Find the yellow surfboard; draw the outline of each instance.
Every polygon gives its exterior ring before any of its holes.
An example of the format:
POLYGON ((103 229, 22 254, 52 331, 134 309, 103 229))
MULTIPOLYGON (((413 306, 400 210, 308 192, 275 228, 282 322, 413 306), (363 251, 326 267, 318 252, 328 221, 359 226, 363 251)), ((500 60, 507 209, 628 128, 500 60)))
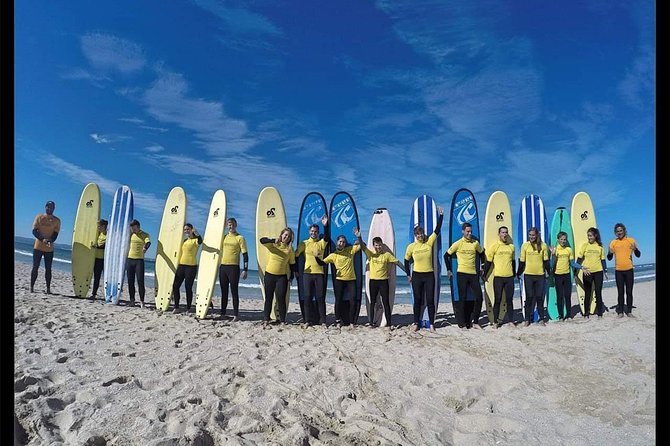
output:
POLYGON ((74 223, 71 260, 72 278, 75 297, 86 297, 89 289, 94 267, 98 232, 97 225, 100 218, 100 190, 96 183, 88 183, 84 188, 81 194, 74 223))
POLYGON ((226 219, 227 205, 225 192, 219 188, 214 194, 211 201, 209 212, 204 234, 198 269, 195 295, 196 317, 203 320, 206 317, 212 297, 221 261, 222 249, 222 245, 226 224, 226 219))
POLYGON ((157 246, 155 264, 155 302, 157 310, 166 311, 170 303, 174 279, 180 256, 183 237, 183 228, 186 221, 186 214, 187 200, 184 190, 177 186, 170 191, 166 201, 157 240, 157 246))
MULTIPOLYGON (((582 191, 575 194, 572 201, 570 216, 574 240, 575 259, 580 248, 583 244, 588 242, 587 231, 591 226, 597 228, 595 213, 592 202, 588 194, 582 191)), ((585 292, 583 282, 583 273, 580 269, 578 273, 575 277, 575 281, 581 314, 585 315, 585 292)), ((596 309, 595 291, 593 288, 591 293, 590 314, 596 314, 596 309)))
MULTIPOLYGON (((281 197, 278 191, 273 187, 265 187, 261 191, 258 197, 256 211, 256 248, 258 268, 258 273, 260 281, 262 295, 265 303, 264 276, 268 257, 268 250, 259 241, 261 237, 277 238, 282 230, 287 227, 287 223, 284 205, 281 197)), ((271 320, 279 320, 279 314, 277 301, 275 299, 270 316, 271 320)), ((285 296, 287 310, 290 298, 290 283, 285 296)), ((291 275, 289 271, 286 275, 291 275)))
MULTIPOLYGON (((493 243, 499 239, 498 235, 498 231, 501 226, 507 226, 509 234, 513 234, 511 206, 506 193, 502 191, 495 191, 490 197, 487 204, 484 222, 483 243, 485 250, 489 249, 493 243)), ((493 306, 494 304, 493 272, 493 267, 491 267, 485 282, 485 297, 486 309, 489 321, 492 325, 494 322, 493 306)), ((503 297, 500 309, 499 324, 504 319, 507 309, 506 298, 503 292, 503 297)), ((513 314, 511 319, 513 321, 513 314)))

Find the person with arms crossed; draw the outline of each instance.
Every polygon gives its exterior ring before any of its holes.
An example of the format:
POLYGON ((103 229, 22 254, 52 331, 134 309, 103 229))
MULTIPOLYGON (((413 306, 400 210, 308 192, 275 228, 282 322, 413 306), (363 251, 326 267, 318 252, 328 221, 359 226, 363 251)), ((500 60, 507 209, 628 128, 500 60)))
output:
POLYGON ((618 294, 618 301, 616 310, 618 317, 623 317, 624 310, 627 317, 632 317, 634 272, 632 254, 639 258, 641 253, 634 238, 628 237, 626 226, 622 223, 616 223, 614 227, 614 231, 616 238, 610 242, 607 257, 608 261, 615 257, 615 277, 618 294), (624 288, 626 299, 624 308, 624 288))
POLYGON ((555 286, 559 319, 564 321, 572 318, 571 313, 572 303, 571 299, 572 285, 570 271, 570 267, 579 269, 580 265, 575 262, 574 254, 572 249, 568 244, 567 233, 562 231, 557 234, 557 246, 550 248, 551 252, 551 265, 555 286))

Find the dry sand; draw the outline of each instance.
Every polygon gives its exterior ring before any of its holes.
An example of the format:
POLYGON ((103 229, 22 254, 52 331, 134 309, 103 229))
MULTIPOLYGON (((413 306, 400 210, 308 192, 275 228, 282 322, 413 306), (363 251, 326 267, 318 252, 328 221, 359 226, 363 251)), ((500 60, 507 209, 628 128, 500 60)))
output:
MULTIPOLYGON (((264 329, 261 325, 262 300, 242 300, 240 322, 211 318, 200 322, 191 314, 174 314, 72 298, 70 275, 54 270, 53 295, 44 295, 43 268, 33 294, 29 292, 30 265, 15 262, 15 418, 18 444, 119 445, 239 445, 256 444, 299 445, 520 445, 651 445, 656 443, 656 344, 655 282, 635 284, 635 318, 618 319, 612 309, 601 319, 552 322, 546 326, 487 328, 483 330, 461 330, 454 326, 451 304, 440 304, 436 332, 412 332, 406 325, 390 331, 359 326, 354 328, 302 328, 298 323, 264 329)), ((411 323, 411 306, 394 307, 394 323, 411 323)), ((608 307, 616 303, 616 288, 606 288, 603 298, 608 307)), ((298 320, 298 305, 291 302, 289 320, 298 320)), ((153 290, 148 289, 147 302, 153 301, 153 290)))

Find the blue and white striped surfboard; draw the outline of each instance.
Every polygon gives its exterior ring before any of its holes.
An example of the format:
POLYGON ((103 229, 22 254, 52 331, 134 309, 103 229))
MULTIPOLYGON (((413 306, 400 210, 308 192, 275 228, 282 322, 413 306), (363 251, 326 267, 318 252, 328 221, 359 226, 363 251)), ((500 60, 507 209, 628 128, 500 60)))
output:
POLYGON ((122 291, 125 274, 125 268, 128 255, 130 237, 131 233, 129 224, 133 217, 133 210, 134 208, 132 191, 129 187, 124 185, 117 189, 114 196, 111 214, 109 221, 105 247, 104 266, 104 278, 105 298, 106 302, 117 304, 122 291))
MULTIPOLYGON (((409 225, 409 243, 415 242, 414 232, 414 228, 418 225, 424 228, 426 235, 430 236, 437 225, 438 215, 437 205, 431 197, 427 195, 421 195, 415 199, 412 208, 409 225)), ((439 234, 433 248, 433 265, 435 281, 435 291, 433 296, 435 303, 435 311, 437 315, 439 301, 441 277, 441 255, 442 249, 441 234, 439 234)), ((426 328, 430 327, 430 323, 427 308, 424 303, 422 310, 421 326, 426 328)))
MULTIPOLYGON (((536 195, 532 194, 523 198, 521 203, 519 215, 519 223, 517 227, 517 239, 518 247, 517 251, 520 253, 522 244, 528 240, 527 236, 529 228, 534 227, 539 229, 542 242, 544 242, 549 248, 550 242, 550 233, 544 205, 540 197, 536 195)), ((522 310, 525 318, 525 308, 526 294, 524 286, 523 275, 519 282, 520 290, 522 310)), ((533 321, 539 320, 539 313, 534 309, 533 321)), ((545 281, 544 297, 547 293, 547 286, 545 281)), ((543 299, 543 305, 546 304, 546 299, 543 299)))

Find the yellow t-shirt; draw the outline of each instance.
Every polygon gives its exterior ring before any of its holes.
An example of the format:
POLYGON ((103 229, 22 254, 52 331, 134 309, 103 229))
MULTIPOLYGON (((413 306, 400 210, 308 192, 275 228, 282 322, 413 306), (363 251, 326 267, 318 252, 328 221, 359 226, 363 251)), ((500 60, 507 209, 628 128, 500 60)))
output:
POLYGON ((520 251, 520 261, 525 263, 524 273, 530 275, 544 275, 544 261, 549 259, 547 246, 543 241, 539 253, 528 240, 522 244, 520 251))
POLYGON ((323 255, 326 248, 326 244, 325 239, 315 240, 310 237, 298 244, 295 254, 296 258, 304 253, 305 257, 304 273, 311 274, 323 274, 323 267, 316 262, 315 257, 319 254, 323 255))
POLYGON ((335 251, 322 260, 326 263, 333 263, 336 268, 336 279, 347 281, 356 280, 356 277, 354 267, 354 254, 361 250, 361 244, 356 244, 346 247, 340 251, 335 251))
POLYGON ((633 267, 632 254, 636 245, 635 239, 630 237, 625 237, 622 239, 615 239, 610 242, 609 249, 615 256, 615 270, 620 271, 626 271, 634 268, 633 267))
POLYGON ((383 280, 388 279, 389 264, 395 265, 400 261, 394 257, 392 253, 388 252, 377 253, 365 247, 364 249, 369 265, 369 278, 373 280, 383 280))
POLYGON ((50 239, 55 232, 60 232, 61 222, 59 218, 53 215, 44 214, 40 214, 35 217, 33 225, 33 229, 37 229, 41 238, 34 241, 34 249, 44 252, 54 252, 53 242, 49 247, 40 239, 50 239))
MULTIPOLYGON (((98 233, 97 241, 97 245, 100 246, 101 245, 105 245, 106 241, 106 233, 105 233, 99 232, 101 233, 98 233)), ((104 247, 102 248, 96 248, 96 252, 95 257, 97 259, 104 259, 104 255, 105 251, 104 247)))
POLYGON ((479 241, 473 238, 468 241, 465 236, 453 243, 446 252, 450 255, 456 254, 458 262, 457 272, 472 274, 478 273, 475 269, 476 253, 482 253, 483 249, 479 243, 479 241))
POLYGON ((515 257, 515 246, 511 243, 505 243, 499 240, 490 246, 486 253, 487 261, 491 261, 494 266, 493 277, 512 277, 514 274, 512 264, 515 257))
POLYGON ((290 270, 289 265, 295 264, 295 254, 291 245, 280 244, 279 246, 273 243, 264 243, 263 246, 268 249, 269 253, 266 266, 265 272, 276 275, 288 274, 290 270))
POLYGON ((596 272, 603 271, 602 262, 605 258, 605 252, 603 247, 594 242, 593 243, 585 242, 580 248, 577 257, 579 258, 583 258, 582 266, 587 268, 591 273, 596 272))
POLYGON ((137 234, 133 233, 131 234, 130 239, 128 258, 131 259, 144 259, 144 253, 143 248, 146 243, 150 242, 149 234, 141 230, 139 230, 137 234))
POLYGON ((198 238, 191 238, 185 239, 182 243, 181 255, 180 257, 179 264, 182 265, 193 266, 197 265, 197 260, 196 258, 199 245, 198 238))
POLYGON ((414 263, 413 272, 433 272, 433 246, 437 238, 437 234, 434 231, 429 237, 426 242, 415 241, 409 244, 406 250, 405 256, 405 260, 413 259, 414 263))
POLYGON ((558 245, 555 250, 556 262, 554 274, 560 274, 558 275, 568 274, 570 271, 570 260, 574 260, 574 255, 571 247, 568 246, 564 247, 558 245))
POLYGON ((221 260, 221 265, 235 265, 239 266, 240 262, 240 253, 247 253, 247 246, 245 238, 239 234, 230 232, 224 236, 222 247, 223 245, 223 250, 221 260))

